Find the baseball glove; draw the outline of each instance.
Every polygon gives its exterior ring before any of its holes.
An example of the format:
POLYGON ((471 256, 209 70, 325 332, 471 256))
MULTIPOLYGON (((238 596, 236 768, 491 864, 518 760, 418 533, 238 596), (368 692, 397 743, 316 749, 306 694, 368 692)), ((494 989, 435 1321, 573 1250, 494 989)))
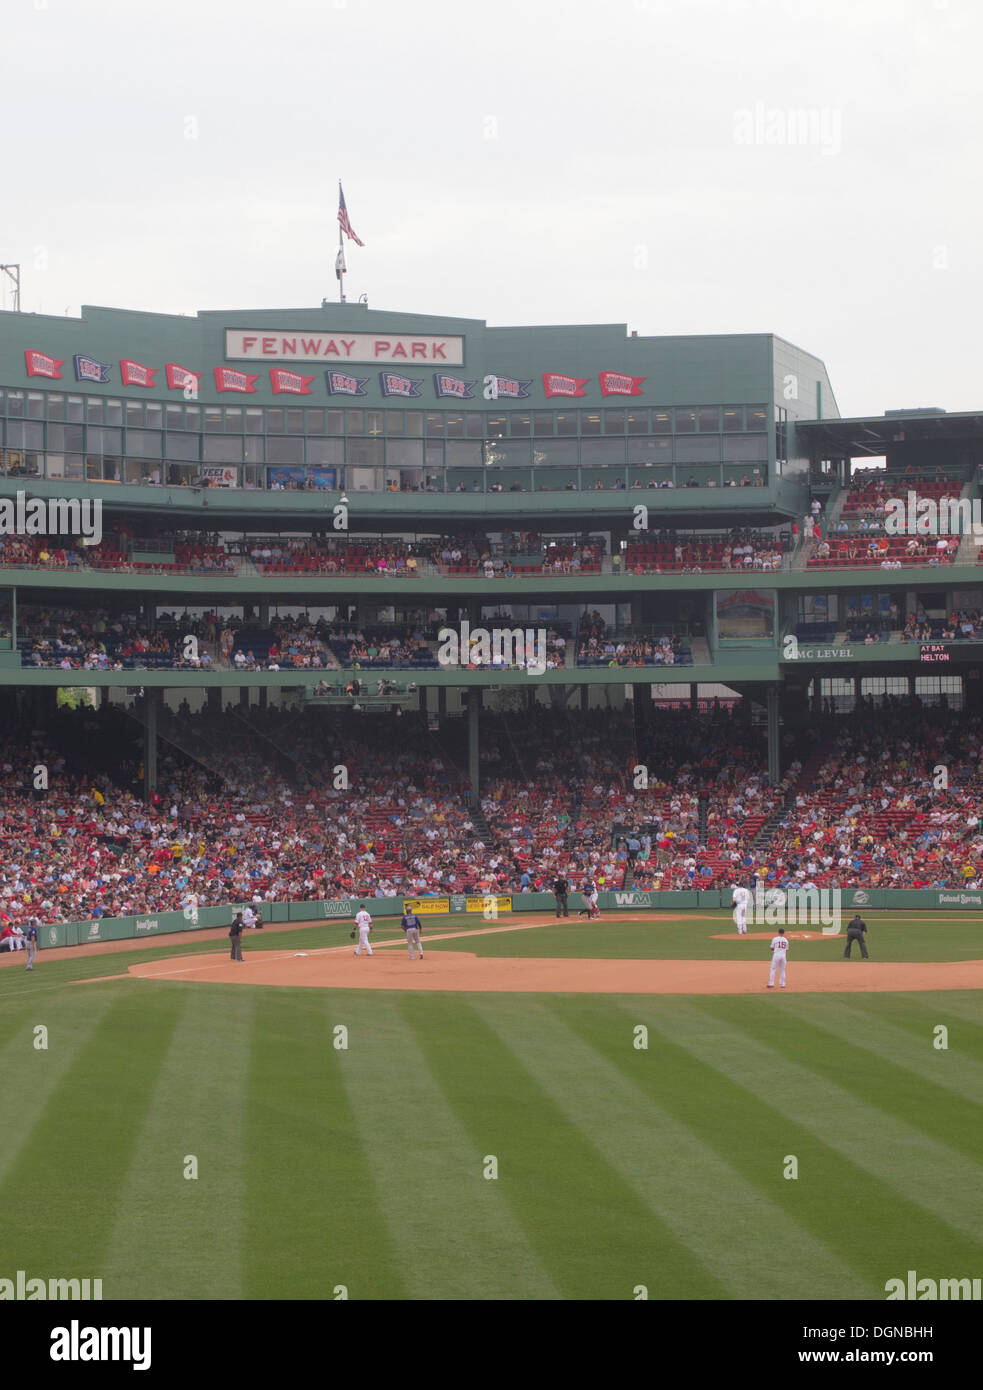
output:
POLYGON ((353 929, 350 933, 350 939, 354 940, 356 936, 356 932, 353 929))

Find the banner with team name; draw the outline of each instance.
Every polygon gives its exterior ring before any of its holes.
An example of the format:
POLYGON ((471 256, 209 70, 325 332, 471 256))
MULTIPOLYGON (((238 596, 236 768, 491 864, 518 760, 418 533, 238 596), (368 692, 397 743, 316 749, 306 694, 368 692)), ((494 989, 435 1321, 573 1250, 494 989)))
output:
POLYGON ((255 393, 256 389, 255 383, 260 379, 258 374, 251 374, 227 367, 214 367, 215 388, 217 392, 255 393))
POLYGON ((335 395, 364 396, 366 393, 365 388, 369 379, 356 376, 337 370, 328 370, 324 374, 328 394, 335 395))
POLYGON ((590 378, 578 378, 557 373, 544 373, 542 377, 544 392, 547 398, 558 396, 574 398, 586 396, 585 388, 590 378))
POLYGON ((73 359, 76 380, 98 383, 108 383, 110 379, 110 364, 101 362, 84 354, 76 354, 73 359))
POLYGON ((271 386, 274 394, 285 393, 299 395, 310 395, 315 376, 306 376, 284 369, 270 369, 271 386))
POLYGON ((469 381, 444 373, 434 373, 433 378, 435 395, 439 398, 472 399, 476 381, 469 381))
POLYGON ((485 394, 486 399, 529 399, 529 389, 532 380, 521 380, 493 374, 485 378, 486 389, 485 394))
POLYGON ((598 374, 603 397, 614 395, 633 396, 643 394, 640 387, 646 378, 633 376, 611 371, 603 371, 598 374))
POLYGON ((197 385, 202 373, 189 370, 175 363, 165 363, 165 368, 168 390, 184 390, 190 387, 193 391, 197 389, 197 385))
POLYGON ((147 367, 131 359, 122 358, 120 362, 121 381, 124 385, 128 385, 153 389, 156 385, 155 377, 158 369, 147 367))
POLYGON ((64 364, 65 359, 56 359, 37 350, 25 350, 25 358, 28 377, 41 376, 53 379, 63 379, 60 369, 64 364))
POLYGON ((422 389, 422 383, 419 379, 415 379, 391 372, 385 371, 379 373, 379 378, 382 394, 387 397, 420 397, 422 389))

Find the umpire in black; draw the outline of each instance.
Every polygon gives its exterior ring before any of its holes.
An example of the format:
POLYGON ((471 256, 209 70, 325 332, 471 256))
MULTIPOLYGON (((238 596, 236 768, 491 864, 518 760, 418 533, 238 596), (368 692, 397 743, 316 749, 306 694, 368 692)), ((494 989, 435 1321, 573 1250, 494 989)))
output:
POLYGON ((553 889, 556 902, 556 917, 568 917, 568 895, 569 885, 567 879, 561 875, 554 880, 553 889))
POLYGON ((231 960, 243 962, 241 943, 244 924, 242 913, 236 913, 229 931, 229 936, 231 940, 231 960))
POLYGON ((865 938, 867 929, 866 924, 857 913, 854 918, 848 923, 846 936, 847 936, 846 948, 844 952, 844 959, 852 959, 852 943, 856 940, 859 944, 862 959, 869 959, 865 938))

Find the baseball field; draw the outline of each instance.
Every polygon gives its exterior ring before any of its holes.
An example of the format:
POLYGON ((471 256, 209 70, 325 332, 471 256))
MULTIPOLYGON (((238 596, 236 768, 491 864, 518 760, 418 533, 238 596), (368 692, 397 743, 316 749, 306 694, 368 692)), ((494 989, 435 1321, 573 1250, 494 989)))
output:
POLYGON ((220 934, 44 952, 30 974, 18 954, 0 966, 0 1277, 100 1278, 107 1299, 880 1299, 890 1278, 978 1276, 983 1272, 983 916, 869 914, 871 961, 842 960, 843 940, 792 928, 787 990, 767 989, 771 928, 737 939, 728 913, 586 920, 427 918, 424 961, 410 962, 399 927, 376 924, 373 958, 354 959, 346 922, 249 933, 238 965, 220 934))

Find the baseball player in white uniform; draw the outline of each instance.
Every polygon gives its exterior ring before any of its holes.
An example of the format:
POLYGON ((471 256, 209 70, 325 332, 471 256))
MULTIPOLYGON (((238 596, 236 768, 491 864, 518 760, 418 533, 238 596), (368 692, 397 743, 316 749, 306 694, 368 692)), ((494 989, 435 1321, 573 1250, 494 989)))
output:
POLYGON ((788 941, 783 927, 779 927, 778 932, 771 942, 770 946, 772 957, 769 977, 768 988, 773 988, 775 979, 776 971, 780 974, 780 986, 783 990, 786 986, 786 966, 788 946, 788 941))
POLYGON ((369 938, 369 934, 372 928, 372 919, 362 903, 355 917, 356 926, 358 931, 358 943, 354 952, 354 956, 359 956, 364 945, 369 957, 373 954, 369 938))
POLYGON ((747 934, 747 910, 753 898, 748 888, 736 885, 732 890, 732 900, 734 907, 733 917, 737 928, 737 934, 747 934))

